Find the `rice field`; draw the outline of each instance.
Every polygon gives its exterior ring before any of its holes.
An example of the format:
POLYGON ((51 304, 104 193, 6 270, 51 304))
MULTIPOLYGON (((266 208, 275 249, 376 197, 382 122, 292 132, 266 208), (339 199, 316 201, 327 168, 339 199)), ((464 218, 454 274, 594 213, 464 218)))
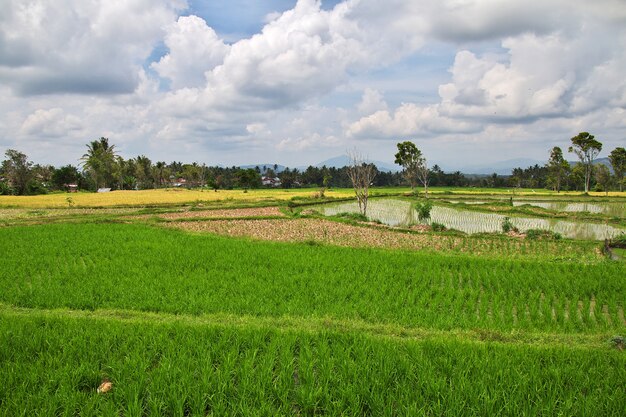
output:
MULTIPOLYGON (((374 224, 358 225, 341 223, 324 219, 311 218, 281 219, 246 218, 232 219, 224 218, 209 220, 206 215, 196 221, 179 221, 165 224, 169 227, 200 233, 211 233, 233 237, 250 237, 254 239, 287 242, 297 242, 311 244, 326 244, 351 247, 386 248, 453 254, 462 254, 485 257, 507 257, 513 259, 549 259, 557 261, 567 259, 595 262, 602 258, 602 254, 597 250, 597 246, 584 242, 563 242, 510 239, 497 236, 465 236, 425 233, 414 231, 394 230, 374 224)), ((184 220, 198 219, 193 217, 184 220)))
MULTIPOLYGON (((601 240, 613 238, 626 233, 626 229, 599 223, 577 222, 543 218, 516 217, 510 218, 511 224, 523 232, 530 229, 549 230, 558 233, 567 238, 591 240, 601 240)), ((429 222, 434 222, 442 224, 448 228, 458 230, 468 234, 485 233, 496 233, 501 231, 505 215, 501 214, 464 210, 434 205, 431 211, 429 222)), ((406 227, 420 222, 410 201, 386 198, 372 200, 368 206, 368 217, 391 226, 402 226, 406 227)), ((360 210, 355 202, 344 202, 318 206, 317 210, 328 216, 336 215, 343 212, 356 213, 360 210)))
MULTIPOLYGON (((595 201, 591 202, 575 201, 532 200, 524 199, 512 200, 512 205, 515 207, 529 206, 538 207, 557 212, 585 213, 600 214, 604 214, 609 216, 622 217, 626 217, 626 202, 622 201, 595 201)), ((488 200, 479 200, 473 199, 471 200, 447 200, 447 202, 454 204, 477 205, 487 205, 493 202, 488 200)), ((505 200, 499 199, 499 203, 505 200)))
POLYGON ((413 339, 394 339, 349 332, 324 331, 320 332, 282 331, 270 328, 238 328, 216 325, 194 325, 183 322, 163 323, 156 320, 126 320, 113 317, 88 318, 44 313, 25 315, 9 315, 0 324, 0 371, 4 375, 0 393, 0 414, 8 416, 57 415, 105 416, 213 416, 372 415, 381 416, 410 415, 620 415, 626 398, 622 383, 626 377, 626 363, 622 352, 572 348, 565 346, 531 347, 500 343, 469 342, 453 338, 413 339), (93 388, 108 380, 113 388, 107 394, 98 394, 93 388))
POLYGON ((575 416, 622 415, 626 405, 624 337, 626 333, 626 263, 603 258, 597 243, 581 241, 530 241, 497 236, 466 236, 392 230, 379 225, 347 223, 291 214, 285 208, 263 207, 262 199, 210 203, 210 207, 120 208, 39 208, 3 209, 5 225, 0 231, 0 416, 154 416, 473 415, 570 415, 575 416), (112 388, 107 392, 97 392, 103 382, 112 388))
MULTIPOLYGON (((130 191, 126 190, 103 193, 57 193, 45 195, 29 196, 0 196, 0 208, 20 207, 37 208, 62 208, 75 207, 79 208, 98 207, 162 206, 172 206, 186 204, 200 204, 204 202, 229 201, 282 201, 289 200, 295 197, 304 198, 313 197, 317 190, 313 189, 252 189, 245 192, 241 190, 220 190, 216 193, 212 190, 163 189, 149 190, 130 191), (71 198, 71 203, 66 199, 71 198)), ((327 190, 326 195, 331 198, 342 198, 351 197, 352 191, 347 189, 327 190)))
MULTIPOLYGON (((238 202, 253 201, 257 202, 286 201, 296 198, 315 198, 319 191, 315 188, 303 189, 251 189, 246 192, 242 190, 220 190, 216 192, 206 189, 202 190, 174 188, 166 189, 142 190, 137 191, 127 190, 98 193, 83 192, 77 193, 54 193, 45 195, 29 196, 0 196, 0 208, 28 208, 32 209, 53 208, 86 208, 189 205, 216 202, 238 202)), ((551 196, 557 198, 575 198, 581 194, 577 192, 564 192, 557 194, 548 190, 534 190, 528 189, 512 190, 481 188, 452 188, 434 187, 428 191, 434 195, 454 195, 461 196, 466 195, 474 198, 478 196, 494 196, 505 198, 523 196, 551 196)), ((371 194, 375 196, 406 194, 411 192, 410 188, 392 187, 371 187, 371 194)), ((350 198, 354 196, 353 189, 334 188, 326 190, 325 195, 329 198, 350 198)), ((610 192, 607 197, 626 197, 626 192, 610 192)), ((590 192, 589 196, 607 198, 606 193, 590 192)))
POLYGON ((608 216, 626 217, 626 202, 570 202, 548 201, 522 201, 513 201, 513 206, 531 205, 555 211, 575 212, 585 212, 610 215, 608 216))

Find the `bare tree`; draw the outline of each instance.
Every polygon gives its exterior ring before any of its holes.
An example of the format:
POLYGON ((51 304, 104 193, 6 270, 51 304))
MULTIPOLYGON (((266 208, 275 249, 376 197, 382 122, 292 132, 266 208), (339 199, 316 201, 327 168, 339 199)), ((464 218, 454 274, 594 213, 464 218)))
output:
POLYGON ((362 154, 356 150, 348 151, 348 156, 350 165, 347 168, 348 177, 350 178, 356 195, 360 213, 366 217, 367 212, 367 207, 369 195, 369 188, 376 175, 376 169, 374 165, 370 163, 366 163, 365 159, 362 154))
POLYGON ((429 169, 425 158, 422 158, 422 162, 417 168, 417 174, 418 178, 424 187, 425 195, 426 198, 428 198, 428 188, 430 177, 430 169, 429 169))

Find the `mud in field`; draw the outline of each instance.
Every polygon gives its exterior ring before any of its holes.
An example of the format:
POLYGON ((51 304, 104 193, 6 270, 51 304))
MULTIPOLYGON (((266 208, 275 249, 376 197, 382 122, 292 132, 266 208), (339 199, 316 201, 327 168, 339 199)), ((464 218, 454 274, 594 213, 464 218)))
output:
POLYGON ((173 213, 160 214, 158 217, 168 220, 186 219, 195 218, 226 218, 257 217, 280 216, 285 216, 277 207, 258 207, 256 208, 219 209, 215 210, 189 211, 173 213))
POLYGON ((512 239, 474 238, 463 236, 453 236, 425 233, 407 233, 381 226, 372 227, 358 226, 321 219, 222 219, 215 220, 166 223, 165 226, 195 232, 205 232, 234 237, 251 237, 256 239, 289 242, 312 242, 351 247, 369 247, 395 249, 447 251, 491 256, 500 255, 518 258, 541 257, 555 258, 572 257, 590 260, 602 258, 600 253, 578 245, 561 242, 549 242, 529 241, 517 238, 512 239))
POLYGON ((460 242, 459 238, 401 233, 383 229, 356 226, 319 219, 291 219, 285 220, 270 219, 266 220, 219 220, 203 222, 188 222, 174 223, 168 226, 196 232, 208 232, 230 236, 247 236, 259 239, 292 242, 301 242, 314 241, 342 246, 402 248, 413 249, 430 248, 438 250, 454 247, 460 242))

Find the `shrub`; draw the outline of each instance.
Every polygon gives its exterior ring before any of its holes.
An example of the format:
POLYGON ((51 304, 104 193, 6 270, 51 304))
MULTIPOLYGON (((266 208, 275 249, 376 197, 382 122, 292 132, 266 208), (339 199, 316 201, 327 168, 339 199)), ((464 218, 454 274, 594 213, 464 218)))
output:
POLYGON ((0 195, 10 195, 12 194, 12 190, 11 189, 7 183, 3 181, 0 181, 0 195))
POLYGON ((48 192, 47 188, 40 182, 33 180, 27 184, 26 194, 29 195, 38 195, 47 194, 48 192))
POLYGON ((438 232, 446 231, 447 230, 446 226, 440 223, 434 222, 430 224, 432 225, 431 226, 432 230, 438 232))
POLYGON ((427 201, 423 203, 416 203, 415 208, 416 211, 418 216, 418 220, 421 222, 430 219, 430 215, 432 208, 432 203, 429 201, 427 201))
POLYGON ((515 232, 519 232, 519 229, 513 225, 510 218, 505 216, 501 225, 503 233, 507 233, 512 231, 515 232))
POLYGON ((612 238, 609 242, 609 246, 613 247, 622 248, 626 248, 626 234, 620 234, 619 236, 612 238))
POLYGON ((530 229, 526 231, 526 238, 534 240, 559 240, 563 237, 560 234, 549 230, 537 229, 530 229))

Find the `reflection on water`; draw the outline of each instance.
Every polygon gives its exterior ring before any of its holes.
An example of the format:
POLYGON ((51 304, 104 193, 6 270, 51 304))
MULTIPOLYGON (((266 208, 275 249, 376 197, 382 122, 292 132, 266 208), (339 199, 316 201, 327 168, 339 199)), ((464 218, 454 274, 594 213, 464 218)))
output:
MULTIPOLYGON (((554 231, 567 238, 594 240, 601 240, 623 234, 624 230, 601 224, 574 222, 548 219, 511 217, 511 223, 521 231, 532 229, 541 229, 554 231)), ((501 226, 505 216, 500 214, 475 212, 437 206, 432 207, 430 222, 440 223, 449 228, 456 229, 469 234, 501 231, 501 226)), ((368 218, 379 221, 390 226, 406 226, 418 223, 417 214, 409 202, 395 199, 375 199, 368 202, 368 218)), ((358 205, 354 202, 323 205, 315 208, 324 215, 335 215, 341 213, 358 213, 358 205)))
MULTIPOLYGON (((411 204, 406 201, 391 199, 377 199, 368 201, 367 215, 369 219, 375 220, 391 226, 407 226, 418 221, 415 210, 411 209, 411 204)), ((328 204, 316 207, 317 210, 324 215, 330 216, 342 213, 359 213, 357 202, 347 202, 341 203, 328 204)))
MULTIPOLYGON (((565 212, 585 212, 601 214, 618 217, 626 217, 626 203, 620 202, 569 202, 547 201, 519 200, 514 200, 513 205, 517 207, 525 205, 529 205, 544 208, 549 210, 565 212)), ((451 203, 463 203, 469 205, 486 204, 490 201, 472 200, 461 201, 459 200, 447 200, 451 203)))

